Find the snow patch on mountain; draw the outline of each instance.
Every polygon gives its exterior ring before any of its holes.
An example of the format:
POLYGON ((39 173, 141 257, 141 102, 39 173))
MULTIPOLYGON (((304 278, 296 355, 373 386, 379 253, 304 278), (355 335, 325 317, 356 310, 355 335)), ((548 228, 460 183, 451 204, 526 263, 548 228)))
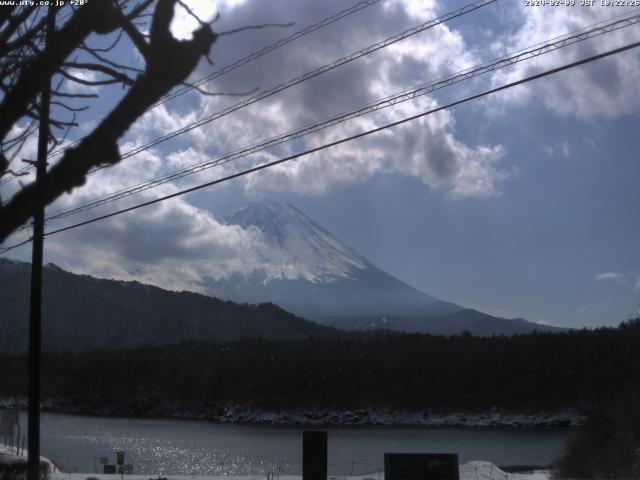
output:
POLYGON ((246 230, 257 229, 261 232, 264 239, 263 251, 259 253, 260 263, 258 267, 265 272, 264 284, 274 280, 306 280, 314 284, 335 282, 339 280, 353 278, 356 271, 368 269, 372 265, 366 259, 344 244, 300 211, 288 203, 273 201, 264 201, 259 203, 250 203, 230 216, 225 224, 239 226, 246 230))

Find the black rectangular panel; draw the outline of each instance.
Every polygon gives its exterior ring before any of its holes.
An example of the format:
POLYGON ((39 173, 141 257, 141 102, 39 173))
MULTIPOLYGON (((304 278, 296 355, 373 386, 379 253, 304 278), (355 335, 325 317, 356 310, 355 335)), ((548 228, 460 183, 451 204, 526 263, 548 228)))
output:
POLYGON ((326 431, 303 431, 303 480, 327 480, 327 440, 328 436, 326 431))
POLYGON ((458 458, 457 454, 420 454, 412 453, 408 454, 398 453, 385 453, 385 480, 459 480, 458 458))

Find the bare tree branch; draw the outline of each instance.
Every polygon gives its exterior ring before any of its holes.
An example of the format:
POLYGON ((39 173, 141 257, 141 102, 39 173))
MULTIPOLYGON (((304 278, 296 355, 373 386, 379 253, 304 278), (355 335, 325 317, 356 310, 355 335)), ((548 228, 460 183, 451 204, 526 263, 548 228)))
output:
POLYGON ((197 16, 187 4, 182 0, 177 0, 180 6, 187 11, 188 14, 197 21, 200 25, 200 26, 204 26, 209 25, 197 16))
POLYGON ((28 6, 30 7, 24 7, 20 13, 15 16, 9 18, 7 27, 4 29, 0 35, 0 53, 5 53, 5 47, 10 38, 14 35, 21 25, 34 11, 34 7, 28 6))
POLYGON ((0 104, 0 138, 4 138, 10 129, 24 113, 28 105, 33 102, 47 79, 58 69, 63 62, 89 34, 95 31, 106 32, 112 24, 108 14, 114 7, 112 0, 105 0, 100 2, 90 2, 78 11, 65 25, 62 29, 54 33, 49 44, 32 63, 22 70, 18 79, 13 87, 5 96, 0 104))
POLYGON ((74 112, 79 112, 87 110, 90 107, 87 105, 80 107, 72 107, 64 103, 56 101, 51 101, 51 105, 56 105, 61 107, 69 111, 74 112))
MULTIPOLYGON (((118 149, 117 141, 144 112, 173 88, 183 82, 195 68, 201 58, 207 55, 217 36, 207 24, 195 31, 191 40, 181 41, 174 38, 170 30, 176 0, 158 0, 154 11, 146 57, 147 63, 145 71, 139 75, 129 90, 116 106, 93 131, 74 147, 67 148, 61 158, 46 174, 42 184, 30 183, 13 196, 9 202, 0 208, 0 241, 4 240, 12 231, 29 220, 41 197, 47 205, 63 194, 85 183, 87 173, 96 166, 117 164, 121 159, 118 149)), ((77 46, 83 41, 84 37, 78 39, 77 46)), ((121 25, 122 15, 118 15, 121 25)), ((57 64, 63 64, 61 59, 57 64)))
POLYGON ((126 17, 122 14, 120 14, 119 19, 120 24, 122 28, 127 34, 145 60, 148 60, 149 52, 149 46, 143 34, 138 31, 129 18, 126 17))
POLYGON ((92 47, 88 47, 85 42, 82 42, 81 47, 83 49, 90 53, 101 52, 108 52, 115 48, 120 41, 122 37, 124 32, 123 30, 119 30, 117 36, 111 44, 106 47, 102 48, 92 47))
POLYGON ((24 32, 21 32, 18 38, 11 42, 6 43, 3 47, 0 52, 5 54, 11 51, 16 50, 32 42, 34 38, 37 38, 37 33, 43 31, 46 23, 46 17, 43 17, 35 26, 31 28, 24 32))
POLYGON ((132 9, 132 11, 127 14, 126 13, 126 18, 130 19, 130 20, 134 18, 140 17, 142 13, 145 10, 152 4, 154 0, 145 0, 139 4, 132 9))
MULTIPOLYGON (((82 62, 65 62, 62 66, 66 68, 72 68, 92 71, 99 72, 112 77, 116 81, 115 83, 121 82, 127 85, 132 85, 135 81, 124 73, 120 72, 113 68, 102 64, 82 62)), ((100 84, 94 82, 93 85, 100 84)), ((61 72, 65 71, 63 67, 61 72)), ((89 84, 85 82, 82 84, 89 84)))
POLYGON ((63 69, 59 71, 60 74, 69 80, 73 81, 73 82, 88 86, 101 86, 122 83, 122 81, 118 79, 98 80, 89 80, 78 77, 74 75, 63 69))
MULTIPOLYGON (((120 64, 112 61, 106 58, 101 55, 95 50, 91 48, 85 47, 84 42, 81 48, 96 59, 105 64, 109 65, 114 68, 119 69, 133 71, 139 73, 145 70, 138 68, 120 64)), ((119 31, 122 33, 122 30, 119 31)))
POLYGON ((56 92, 52 92, 52 95, 61 97, 70 98, 86 98, 84 99, 93 98, 98 98, 98 94, 73 93, 63 92, 57 91, 56 92))

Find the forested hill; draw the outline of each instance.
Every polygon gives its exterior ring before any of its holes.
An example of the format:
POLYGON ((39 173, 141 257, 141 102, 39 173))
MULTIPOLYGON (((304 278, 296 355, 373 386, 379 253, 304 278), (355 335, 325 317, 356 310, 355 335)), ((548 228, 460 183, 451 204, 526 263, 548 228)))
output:
MULTIPOLYGON (((312 337, 321 338, 336 335, 337 330, 304 320, 272 304, 242 305, 188 292, 173 292, 135 282, 127 282, 99 279, 84 275, 75 275, 50 264, 44 267, 43 304, 43 350, 48 351, 76 351, 111 348, 128 348, 146 345, 159 345, 189 340, 225 342, 245 337, 298 340, 312 337)), ((0 353, 16 353, 26 351, 29 302, 29 286, 30 264, 0 258, 0 333, 0 353)))
MULTIPOLYGON (((468 335, 445 337, 416 334, 328 340, 285 341, 243 340, 226 344, 188 343, 130 350, 93 352, 77 354, 47 354, 44 359, 43 395, 64 410, 89 413, 170 416, 184 412, 188 415, 216 419, 230 406, 281 410, 364 409, 373 408, 422 410, 435 409, 458 411, 465 409, 508 411, 582 409, 613 395, 623 395, 631 388, 640 386, 640 320, 612 328, 554 333, 537 333, 507 337, 481 338, 468 335)), ((0 398, 26 391, 25 356, 0 358, 0 398)))

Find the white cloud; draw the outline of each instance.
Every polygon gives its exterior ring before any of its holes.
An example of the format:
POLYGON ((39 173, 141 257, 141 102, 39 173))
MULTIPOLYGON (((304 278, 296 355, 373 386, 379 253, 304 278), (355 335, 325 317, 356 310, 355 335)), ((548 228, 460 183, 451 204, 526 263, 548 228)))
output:
POLYGON ((227 226, 216 220, 210 213, 187 204, 183 199, 175 199, 131 214, 124 214, 106 221, 51 237, 47 241, 48 259, 77 272, 118 279, 132 279, 174 290, 204 291, 206 279, 215 279, 227 276, 234 272, 247 273, 255 268, 263 244, 261 232, 255 229, 244 230, 236 226, 227 226))
MULTIPOLYGON (((365 182, 375 174, 395 172, 416 177, 429 187, 446 191, 459 198, 484 197, 498 194, 500 183, 508 174, 498 163, 505 154, 502 145, 469 145, 456 133, 453 113, 446 112, 430 116, 387 132, 334 147, 245 178, 245 191, 251 195, 265 191, 291 191, 303 194, 325 194, 335 186, 365 182)), ((310 81, 202 127, 201 139, 191 148, 196 157, 205 151, 228 152, 266 138, 328 118, 341 111, 370 102, 415 84, 470 65, 475 61, 459 32, 445 24, 435 28, 310 81)), ((277 58, 278 63, 265 71, 251 65, 236 74, 234 80, 221 79, 219 85, 208 86, 222 91, 249 86, 259 78, 263 88, 288 80, 294 72, 303 73, 372 42, 437 15, 435 2, 410 2, 392 1, 383 3, 386 16, 371 12, 372 23, 354 22, 350 28, 328 38, 336 48, 327 51, 324 42, 318 39, 277 58)), ((270 152, 264 152, 253 159, 234 163, 238 168, 281 157, 355 134, 433 107, 436 100, 426 97, 348 123, 270 152)), ((204 100, 201 105, 210 113, 229 104, 223 97, 204 100)), ((255 23, 253 16, 242 17, 250 10, 239 9, 237 22, 255 23)), ((276 2, 273 7, 277 18, 280 3, 276 2)))
POLYGON ((438 15, 436 2, 429 0, 390 0, 383 5, 386 10, 399 5, 414 19, 425 21, 437 17, 438 15))
MULTIPOLYGON (((521 107, 537 101, 547 109, 561 116, 576 117, 583 120, 593 120, 599 118, 616 118, 634 112, 640 105, 640 88, 637 79, 640 74, 640 53, 632 50, 601 60, 589 65, 578 67, 500 94, 495 103, 521 107)), ((527 47, 619 15, 632 9, 622 8, 613 9, 599 6, 586 8, 578 5, 554 10, 552 15, 545 9, 525 7, 523 2, 518 2, 516 17, 525 19, 522 25, 514 34, 505 34, 493 44, 494 50, 501 54, 527 47)), ((635 41, 636 28, 632 26, 563 49, 516 65, 513 69, 497 71, 493 77, 493 84, 498 85, 512 81, 540 71, 558 66, 635 41)))
MULTIPOLYGON (((286 165, 273 168, 247 178, 247 191, 276 191, 284 189, 292 190, 302 194, 323 194, 335 186, 363 182, 378 173, 395 172, 419 178, 424 184, 434 189, 442 189, 459 198, 484 197, 498 194, 498 183, 508 175, 495 165, 505 153, 501 145, 470 147, 455 138, 451 132, 455 123, 452 114, 448 112, 441 112, 401 126, 319 152, 286 165)), ((437 105, 433 99, 423 98, 414 105, 407 103, 373 117, 358 119, 341 128, 323 132, 310 139, 307 146, 313 148, 425 110, 431 109, 437 105)))
POLYGON ((632 285, 636 290, 640 290, 640 275, 638 275, 637 271, 626 272, 628 273, 614 272, 605 272, 595 275, 595 280, 602 281, 607 281, 614 282, 621 286, 627 286, 632 285))
MULTIPOLYGON (((350 108, 479 62, 454 24, 442 25, 322 76, 159 145, 89 177, 86 185, 58 201, 53 211, 189 166, 256 142, 323 119, 350 108)), ((393 129, 324 151, 244 179, 244 191, 252 195, 264 191, 291 191, 303 194, 323 194, 338 186, 365 182, 374 175, 392 173, 415 177, 429 188, 441 190, 456 198, 478 198, 499 195, 501 182, 509 175, 502 163, 505 153, 502 144, 473 144, 456 129, 455 112, 440 112, 393 129)), ((268 88, 438 15, 448 6, 443 2, 428 2, 392 0, 358 13, 358 21, 345 20, 317 32, 292 46, 245 66, 205 86, 210 91, 240 91, 259 86, 268 88)), ((163 256, 152 266, 135 265, 133 252, 141 257, 155 250, 131 250, 127 257, 122 244, 150 236, 159 240, 160 247, 169 241, 169 226, 181 224, 176 216, 180 211, 191 220, 183 229, 201 239, 193 245, 174 235, 175 250, 200 251, 199 244, 221 252, 219 244, 210 245, 196 232, 207 232, 222 239, 231 237, 229 231, 181 199, 169 211, 158 207, 156 214, 141 213, 142 222, 125 221, 126 214, 105 224, 110 227, 90 227, 105 236, 88 243, 77 240, 77 251, 87 250, 85 255, 96 269, 106 272, 117 257, 146 279, 162 264, 168 270, 178 270, 178 260, 163 256), (108 247, 115 249, 110 259, 100 252, 108 247), (121 241, 108 245, 108 237, 121 241)), ((196 14, 208 20, 215 12, 233 9, 233 15, 223 16, 216 27, 224 31, 223 21, 233 21, 232 27, 274 21, 295 20, 299 29, 345 7, 342 1, 314 2, 196 2, 189 2, 196 14)), ((209 170, 191 178, 190 182, 214 178, 234 170, 310 148, 436 107, 435 98, 423 97, 374 114, 220 168, 209 170)), ((202 97, 195 109, 193 97, 185 96, 149 111, 133 125, 120 145, 123 152, 241 100, 228 97, 202 97)), ((268 42, 261 38, 282 38, 282 30, 268 30, 249 35, 223 37, 215 46, 216 69, 268 42)), ((181 7, 177 7, 173 28, 174 35, 185 36, 198 25, 181 7)), ((153 196, 175 192, 184 185, 170 182, 153 191, 153 196)), ((109 205, 109 210, 153 197, 148 194, 109 205)), ((196 75, 210 73, 212 67, 204 64, 196 75)), ((157 250, 171 251, 167 245, 157 250)))
POLYGON ((569 158, 571 154, 571 146, 569 142, 565 140, 554 148, 553 146, 549 145, 544 145, 542 148, 543 152, 548 156, 551 157, 555 156, 556 152, 560 154, 566 158, 569 158))
POLYGON ((620 283, 625 281, 625 276, 623 273, 615 272, 604 272, 595 275, 594 279, 600 281, 615 281, 620 283))

